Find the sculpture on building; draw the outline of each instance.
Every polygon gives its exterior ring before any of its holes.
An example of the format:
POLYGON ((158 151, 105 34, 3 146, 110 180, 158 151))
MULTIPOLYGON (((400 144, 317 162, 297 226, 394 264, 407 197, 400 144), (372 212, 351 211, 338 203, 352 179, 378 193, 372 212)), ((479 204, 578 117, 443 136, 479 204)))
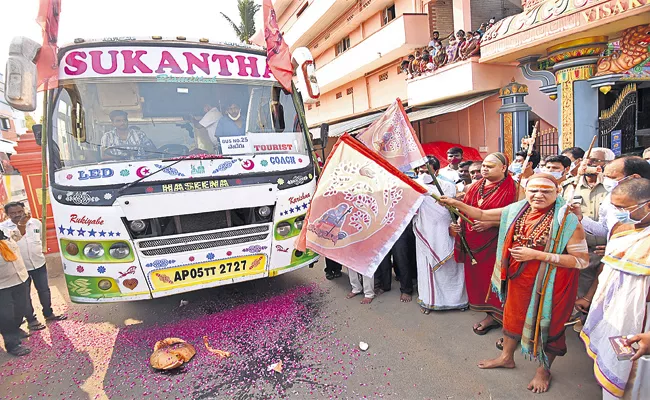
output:
POLYGON ((648 49, 650 45, 650 24, 648 25, 642 25, 626 29, 620 42, 620 48, 613 51, 612 54, 601 57, 598 62, 596 76, 623 73, 649 60, 650 54, 648 49))

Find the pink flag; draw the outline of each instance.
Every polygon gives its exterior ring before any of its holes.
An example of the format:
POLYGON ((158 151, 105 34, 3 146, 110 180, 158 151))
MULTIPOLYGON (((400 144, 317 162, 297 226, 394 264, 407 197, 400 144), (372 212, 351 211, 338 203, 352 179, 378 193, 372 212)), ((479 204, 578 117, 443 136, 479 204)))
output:
POLYGON ((288 46, 285 42, 278 26, 275 12, 272 4, 272 0, 264 0, 263 6, 264 26, 264 35, 267 51, 267 63, 273 74, 278 81, 287 91, 291 92, 291 84, 293 73, 290 50, 288 46))
POLYGON ((397 98, 378 120, 374 122, 364 131, 357 136, 357 139, 369 148, 378 153, 388 161, 393 166, 402 171, 410 170, 420 166, 427 162, 424 151, 404 110, 401 100, 397 98))
POLYGON ((426 190, 348 134, 344 134, 335 145, 326 163, 311 203, 305 223, 296 244, 296 248, 303 251, 308 248, 316 252, 368 277, 372 277, 378 266, 409 223, 424 198, 426 190))
POLYGON ((57 44, 58 38, 58 34, 59 16, 61 8, 61 0, 40 0, 39 10, 36 21, 41 26, 42 30, 43 43, 36 59, 38 78, 38 90, 41 91, 58 86, 58 61, 57 56, 58 48, 57 44))

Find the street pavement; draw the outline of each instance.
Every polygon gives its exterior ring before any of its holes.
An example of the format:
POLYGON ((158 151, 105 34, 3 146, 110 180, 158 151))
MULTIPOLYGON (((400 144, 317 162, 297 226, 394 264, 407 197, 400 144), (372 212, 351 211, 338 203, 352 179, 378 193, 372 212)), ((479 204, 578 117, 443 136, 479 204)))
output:
MULTIPOLYGON (((479 360, 496 356, 498 352, 494 344, 501 334, 495 330, 484 336, 476 336, 470 328, 483 314, 466 311, 433 312, 429 315, 422 315, 416 303, 405 304, 399 302, 399 284, 394 281, 393 290, 376 298, 371 305, 360 305, 361 298, 344 299, 349 290, 347 275, 333 281, 325 280, 321 262, 313 269, 307 268, 274 278, 188 293, 155 300, 124 303, 87 305, 70 303, 58 256, 47 259, 56 311, 68 313, 69 320, 48 324, 47 330, 36 333, 24 343, 34 351, 26 357, 14 358, 0 350, 0 399, 46 398, 63 399, 218 399, 322 398, 465 399, 598 399, 602 394, 592 374, 593 365, 576 333, 567 330, 568 354, 557 359, 553 369, 553 380, 549 393, 535 395, 525 389, 534 374, 536 363, 525 360, 518 351, 515 370, 480 370, 475 366, 479 360), (155 342, 166 337, 180 337, 196 347, 197 355, 179 370, 161 373, 149 368, 149 358, 155 342), (203 341, 204 335, 212 348, 232 352, 232 357, 222 359, 208 351, 203 341), (360 340, 370 345, 366 353, 358 349, 360 340), (282 373, 270 368, 282 360, 282 373)), ((33 291, 34 306, 39 302, 33 291)))

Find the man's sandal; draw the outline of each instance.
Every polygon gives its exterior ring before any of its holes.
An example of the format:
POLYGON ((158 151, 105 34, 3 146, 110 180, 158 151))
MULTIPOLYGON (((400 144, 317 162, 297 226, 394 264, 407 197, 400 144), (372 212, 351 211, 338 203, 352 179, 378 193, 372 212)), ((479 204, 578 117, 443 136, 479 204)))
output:
POLYGON ((475 334, 480 335, 485 335, 490 331, 493 329, 497 328, 501 325, 495 322, 493 323, 488 325, 484 325, 480 323, 478 327, 473 327, 473 330, 475 334), (482 328, 483 329, 478 329, 478 328, 482 328))
POLYGON ((501 351, 503 350, 503 346, 504 338, 500 338, 495 344, 496 348, 501 351))
POLYGON ((19 345, 7 351, 10 354, 17 357, 24 356, 30 353, 31 349, 28 348, 21 345, 19 345))
POLYGON ((28 329, 31 331, 37 331, 41 330, 46 329, 46 325, 43 324, 38 321, 28 322, 28 329))
POLYGON ((62 321, 67 319, 67 316, 63 314, 61 315, 53 315, 45 317, 46 321, 62 321))

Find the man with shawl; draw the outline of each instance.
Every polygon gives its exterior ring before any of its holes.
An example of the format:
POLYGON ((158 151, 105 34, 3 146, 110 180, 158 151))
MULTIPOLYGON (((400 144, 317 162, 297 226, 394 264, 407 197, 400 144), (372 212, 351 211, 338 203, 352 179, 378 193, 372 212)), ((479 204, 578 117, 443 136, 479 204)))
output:
MULTIPOLYGON (((455 255, 456 261, 464 263, 465 281, 470 308, 472 311, 486 312, 487 316, 473 327, 474 332, 479 335, 484 335, 492 329, 498 327, 503 318, 502 304, 498 297, 490 291, 490 282, 494 268, 499 227, 499 220, 495 221, 477 221, 471 226, 465 222, 461 222, 460 229, 465 235, 467 242, 476 263, 472 264, 472 259, 465 251, 458 237, 456 238, 455 255)), ((501 153, 494 153, 487 156, 482 164, 481 171, 482 179, 470 186, 463 200, 465 204, 484 210, 499 209, 509 205, 516 201, 516 185, 511 176, 507 173, 508 163, 506 156, 501 153)), ((458 231, 457 224, 451 228, 458 231)))
POLYGON ((636 362, 619 361, 609 340, 612 336, 632 335, 648 331, 650 327, 650 180, 641 178, 621 182, 611 193, 611 205, 618 222, 614 227, 602 261, 604 265, 601 273, 598 277, 598 284, 586 322, 580 335, 586 346, 587 352, 594 360, 594 373, 598 382, 603 388, 603 398, 630 398, 636 374, 636 362))
POLYGON ((558 196, 561 190, 556 179, 549 174, 533 174, 528 180, 526 186, 526 199, 503 208, 484 211, 450 198, 441 198, 443 203, 454 206, 471 218, 483 221, 500 221, 497 255, 492 281, 492 288, 504 302, 503 326, 504 340, 501 355, 495 359, 482 361, 477 365, 483 369, 515 367, 514 353, 520 341, 525 357, 537 359, 541 364, 527 388, 535 393, 547 392, 551 379, 550 368, 556 356, 566 354, 565 324, 570 319, 577 291, 579 270, 587 267, 589 260, 584 231, 574 215, 565 213, 566 204, 563 198, 558 196))
MULTIPOLYGON (((413 225, 416 241, 418 300, 422 313, 427 314, 432 310, 464 309, 468 304, 462 263, 457 263, 453 258, 454 241, 449 232, 449 226, 452 221, 449 211, 431 197, 426 197, 414 218, 413 225)), ((455 195, 456 189, 455 184, 442 180, 438 181, 443 192, 441 194, 433 183, 433 178, 427 174, 423 174, 421 183, 429 187, 434 193, 451 197, 455 195)), ((437 158, 430 156, 428 162, 435 174, 439 170, 440 164, 437 158)))

